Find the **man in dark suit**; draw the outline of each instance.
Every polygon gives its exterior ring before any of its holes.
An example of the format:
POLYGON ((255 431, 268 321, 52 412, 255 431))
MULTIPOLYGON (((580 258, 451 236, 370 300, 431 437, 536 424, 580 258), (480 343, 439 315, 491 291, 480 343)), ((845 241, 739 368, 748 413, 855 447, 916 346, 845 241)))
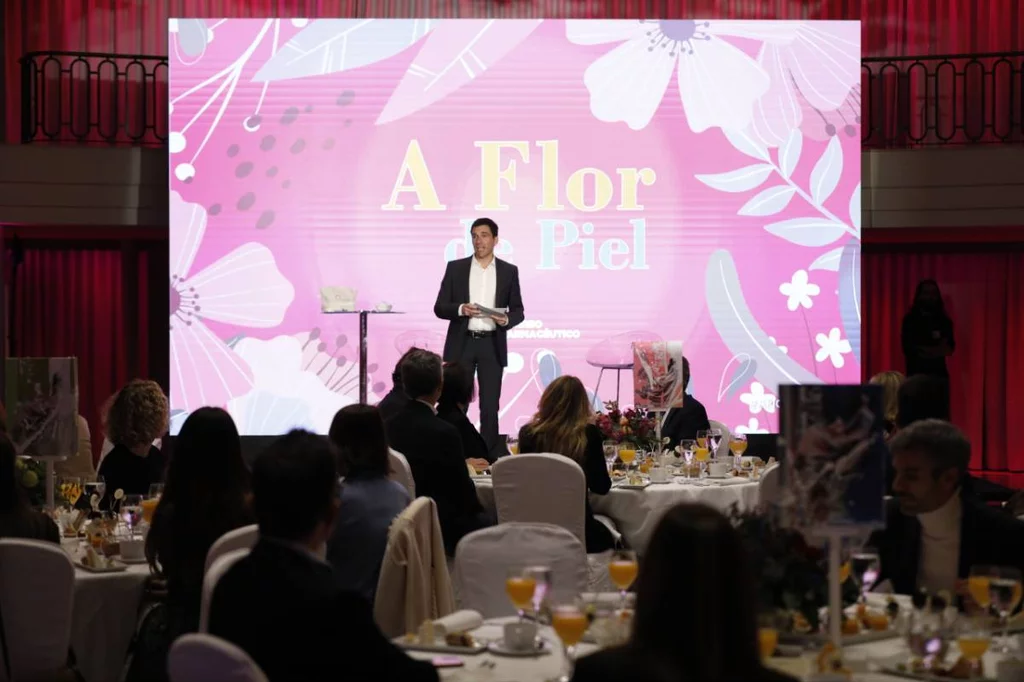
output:
POLYGON ((272 444, 254 463, 252 474, 253 503, 261 537, 249 555, 238 561, 219 581, 212 597, 209 633, 235 643, 252 657, 271 682, 340 679, 373 681, 389 679, 434 682, 439 678, 430 664, 412 659, 386 639, 374 621, 369 604, 359 595, 341 590, 322 554, 338 508, 338 481, 334 452, 324 437, 303 431, 293 431, 272 444))
POLYGON ((417 495, 432 498, 436 504, 446 552, 453 557, 457 543, 465 534, 494 524, 480 503, 465 460, 460 434, 457 429, 437 416, 434 407, 441 393, 443 380, 441 358, 435 353, 419 350, 409 354, 402 364, 402 382, 411 400, 400 412, 385 423, 389 445, 406 456, 412 472, 417 495))
POLYGON ((421 349, 413 347, 405 352, 396 364, 392 376, 393 384, 392 388, 377 405, 380 412, 381 418, 385 421, 399 412, 409 400, 404 390, 401 379, 401 365, 405 358, 412 352, 421 349))
POLYGON ((686 357, 682 357, 684 391, 683 406, 679 408, 673 408, 669 410, 662 428, 662 435, 669 438, 668 449, 674 448, 682 440, 694 440, 698 431, 710 429, 710 424, 706 410, 702 403, 692 396, 684 393, 690 381, 690 366, 686 357))
POLYGON ((448 263, 434 307, 435 316, 449 321, 443 356, 445 361, 462 363, 478 377, 481 433, 490 451, 503 455, 504 444, 499 444, 498 416, 503 370, 507 363, 507 331, 524 321, 524 310, 516 266, 496 258, 493 253, 498 236, 498 225, 490 218, 478 218, 470 227, 475 255, 448 263), (500 311, 497 315, 487 315, 480 310, 480 306, 500 311))
POLYGON ((880 581, 889 580, 895 593, 912 594, 921 588, 933 593, 946 589, 968 599, 965 582, 973 565, 1013 566, 1024 570, 1024 524, 1005 513, 982 505, 963 490, 970 456, 970 444, 960 430, 946 421, 922 420, 900 430, 890 442, 895 474, 893 485, 894 502, 888 510, 886 528, 873 534, 870 544, 878 548, 881 565, 880 581))

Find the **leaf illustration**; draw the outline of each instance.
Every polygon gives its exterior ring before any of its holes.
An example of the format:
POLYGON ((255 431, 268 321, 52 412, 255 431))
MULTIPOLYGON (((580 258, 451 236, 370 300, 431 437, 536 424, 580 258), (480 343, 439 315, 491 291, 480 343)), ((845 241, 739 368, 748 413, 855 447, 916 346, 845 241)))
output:
POLYGON ((737 356, 747 354, 756 365, 756 378, 776 395, 780 384, 821 384, 820 380, 779 349, 757 323, 746 304, 734 262, 728 251, 718 250, 711 254, 706 273, 706 299, 712 320, 720 337, 730 351, 737 356))
POLYGON ((826 270, 835 272, 839 270, 840 258, 843 251, 843 247, 838 247, 823 254, 813 261, 808 269, 812 271, 815 270, 826 270))
POLYGON ((244 334, 236 334, 225 341, 225 344, 230 348, 234 348, 235 344, 236 345, 247 336, 244 334))
POLYGON ((179 53, 184 56, 194 58, 201 57, 207 46, 209 33, 205 19, 178 19, 177 41, 179 53))
POLYGON ((724 134, 732 146, 745 155, 764 161, 770 161, 770 157, 767 148, 759 141, 753 138, 750 134, 745 131, 739 131, 723 129, 724 134))
POLYGON ((312 21, 268 59, 253 77, 255 82, 272 82, 342 72, 390 58, 417 42, 435 26, 436 20, 318 19, 312 21))
POLYGON ((549 350, 540 350, 536 356, 536 366, 533 371, 538 375, 543 390, 556 379, 562 375, 561 365, 554 352, 549 350))
POLYGON ((795 192, 795 188, 788 185, 781 185, 764 190, 751 199, 738 211, 739 215, 750 216, 767 216, 774 215, 785 209, 795 192))
POLYGON ((747 353, 740 353, 732 357, 723 369, 718 392, 718 402, 722 402, 723 398, 730 398, 755 375, 757 364, 747 353), (732 369, 731 377, 727 380, 732 369))
POLYGON ((699 174, 695 176, 699 181, 716 190, 727 192, 744 192, 760 186, 775 169, 769 164, 756 164, 728 172, 717 174, 699 174))
POLYGON ((846 228, 843 224, 834 222, 825 218, 814 217, 796 218, 769 224, 764 227, 767 231, 799 246, 818 247, 825 246, 834 242, 844 234, 846 228))
POLYGON ((840 315, 845 333, 855 356, 859 363, 861 354, 861 245, 857 239, 851 238, 843 248, 838 271, 838 283, 840 315))
POLYGON ((812 171, 810 177, 810 186, 812 197, 819 206, 823 204, 834 191, 842 174, 843 164, 843 157, 842 148, 837 136, 833 136, 812 171))
POLYGON ((796 168, 799 162, 802 149, 803 136, 798 128, 791 131, 787 139, 779 150, 779 158, 780 170, 783 176, 788 179, 796 168))
POLYGON ((460 20, 443 22, 426 41, 386 104, 377 121, 380 125, 400 119, 442 99, 478 77, 528 37, 540 24, 542 20, 460 20))
POLYGON ((851 195, 849 207, 849 216, 853 227, 860 235, 861 225, 861 185, 859 182, 851 195))

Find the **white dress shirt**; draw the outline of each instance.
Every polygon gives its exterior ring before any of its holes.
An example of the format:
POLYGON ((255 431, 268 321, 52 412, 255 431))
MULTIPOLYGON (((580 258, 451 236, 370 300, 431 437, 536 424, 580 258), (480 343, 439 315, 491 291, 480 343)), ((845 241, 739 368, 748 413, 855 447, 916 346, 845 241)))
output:
POLYGON ((919 585, 932 594, 942 590, 948 590, 952 593, 958 578, 962 508, 959 490, 943 506, 931 512, 917 515, 922 527, 919 572, 919 585))
MULTIPOLYGON (((470 303, 477 304, 488 308, 495 309, 496 288, 496 263, 494 257, 486 268, 474 257, 471 262, 469 281, 470 303)), ((482 332, 493 331, 497 328, 494 320, 488 317, 474 318, 468 320, 468 330, 482 332)))

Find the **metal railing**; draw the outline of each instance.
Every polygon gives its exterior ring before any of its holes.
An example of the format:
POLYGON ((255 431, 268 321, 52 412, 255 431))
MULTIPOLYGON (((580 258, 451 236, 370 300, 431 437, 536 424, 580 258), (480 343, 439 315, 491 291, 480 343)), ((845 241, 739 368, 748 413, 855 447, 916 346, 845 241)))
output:
MULTIPOLYGON (((860 89, 852 93, 848 103, 854 110, 859 103, 862 142, 866 148, 904 148, 928 145, 1003 144, 1024 142, 1024 52, 863 59, 860 89)), ((33 52, 22 58, 22 141, 160 146, 167 143, 167 91, 168 61, 160 56, 62 52, 33 52)), ((847 111, 817 112, 831 135, 842 129, 854 134, 847 111)))
POLYGON ((861 129, 863 146, 867 148, 900 148, 931 145, 1008 144, 1024 142, 1024 52, 882 58, 862 59, 862 94, 861 129))
POLYGON ((21 58, 22 87, 21 94, 21 115, 22 142, 43 143, 160 146, 167 144, 168 102, 167 98, 168 62, 166 57, 156 56, 69 52, 32 52, 21 58))

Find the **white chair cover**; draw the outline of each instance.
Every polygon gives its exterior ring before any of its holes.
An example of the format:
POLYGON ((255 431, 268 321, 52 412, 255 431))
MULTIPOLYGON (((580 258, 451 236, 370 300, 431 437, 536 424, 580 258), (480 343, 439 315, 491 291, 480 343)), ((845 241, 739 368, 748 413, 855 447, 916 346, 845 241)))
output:
POLYGON ((722 422, 714 420, 709 420, 709 424, 711 428, 716 428, 720 430, 723 435, 718 448, 714 456, 717 457, 722 457, 731 455, 729 444, 731 433, 730 429, 722 422))
POLYGON ((587 558, 583 544, 569 530, 550 524, 507 523, 470 533, 461 540, 456 548, 454 583, 461 607, 479 612, 485 619, 512 615, 516 612, 505 592, 505 582, 509 568, 542 565, 552 568, 552 595, 554 600, 567 600, 583 592, 588 584, 587 558))
POLYGON ((0 544, 0 601, 7 652, 0 650, 0 680, 8 682, 2 659, 6 652, 13 680, 57 679, 56 673, 66 667, 70 642, 74 586, 74 568, 66 553, 54 543, 20 539, 1 539, 0 544))
POLYGON ((251 548, 241 548, 224 553, 217 557, 207 570, 204 576, 202 591, 199 632, 208 633, 209 617, 209 612, 215 587, 220 578, 238 561, 249 554, 251 548))
POLYGON ((498 459, 492 466, 492 480, 498 522, 547 523, 567 529, 585 545, 585 509, 586 481, 583 470, 574 460, 559 454, 543 453, 539 454, 522 454, 498 459))
POLYGON ((768 468, 762 473, 758 489, 758 505, 763 508, 769 505, 779 504, 782 500, 781 466, 777 464, 768 468))
POLYGON ((405 487, 409 494, 411 499, 416 499, 415 488, 415 483, 412 475, 411 468, 405 456, 401 453, 393 449, 389 448, 389 453, 390 467, 392 472, 388 478, 397 481, 405 487))
POLYGON ((259 537, 257 524, 253 524, 229 531, 215 541, 208 552, 205 563, 204 572, 208 572, 216 559, 229 552, 240 549, 251 550, 255 545, 259 537))
POLYGON ((267 682, 268 678, 244 650, 229 642, 211 635, 191 633, 179 637, 172 646, 168 658, 168 671, 171 682, 267 682))

